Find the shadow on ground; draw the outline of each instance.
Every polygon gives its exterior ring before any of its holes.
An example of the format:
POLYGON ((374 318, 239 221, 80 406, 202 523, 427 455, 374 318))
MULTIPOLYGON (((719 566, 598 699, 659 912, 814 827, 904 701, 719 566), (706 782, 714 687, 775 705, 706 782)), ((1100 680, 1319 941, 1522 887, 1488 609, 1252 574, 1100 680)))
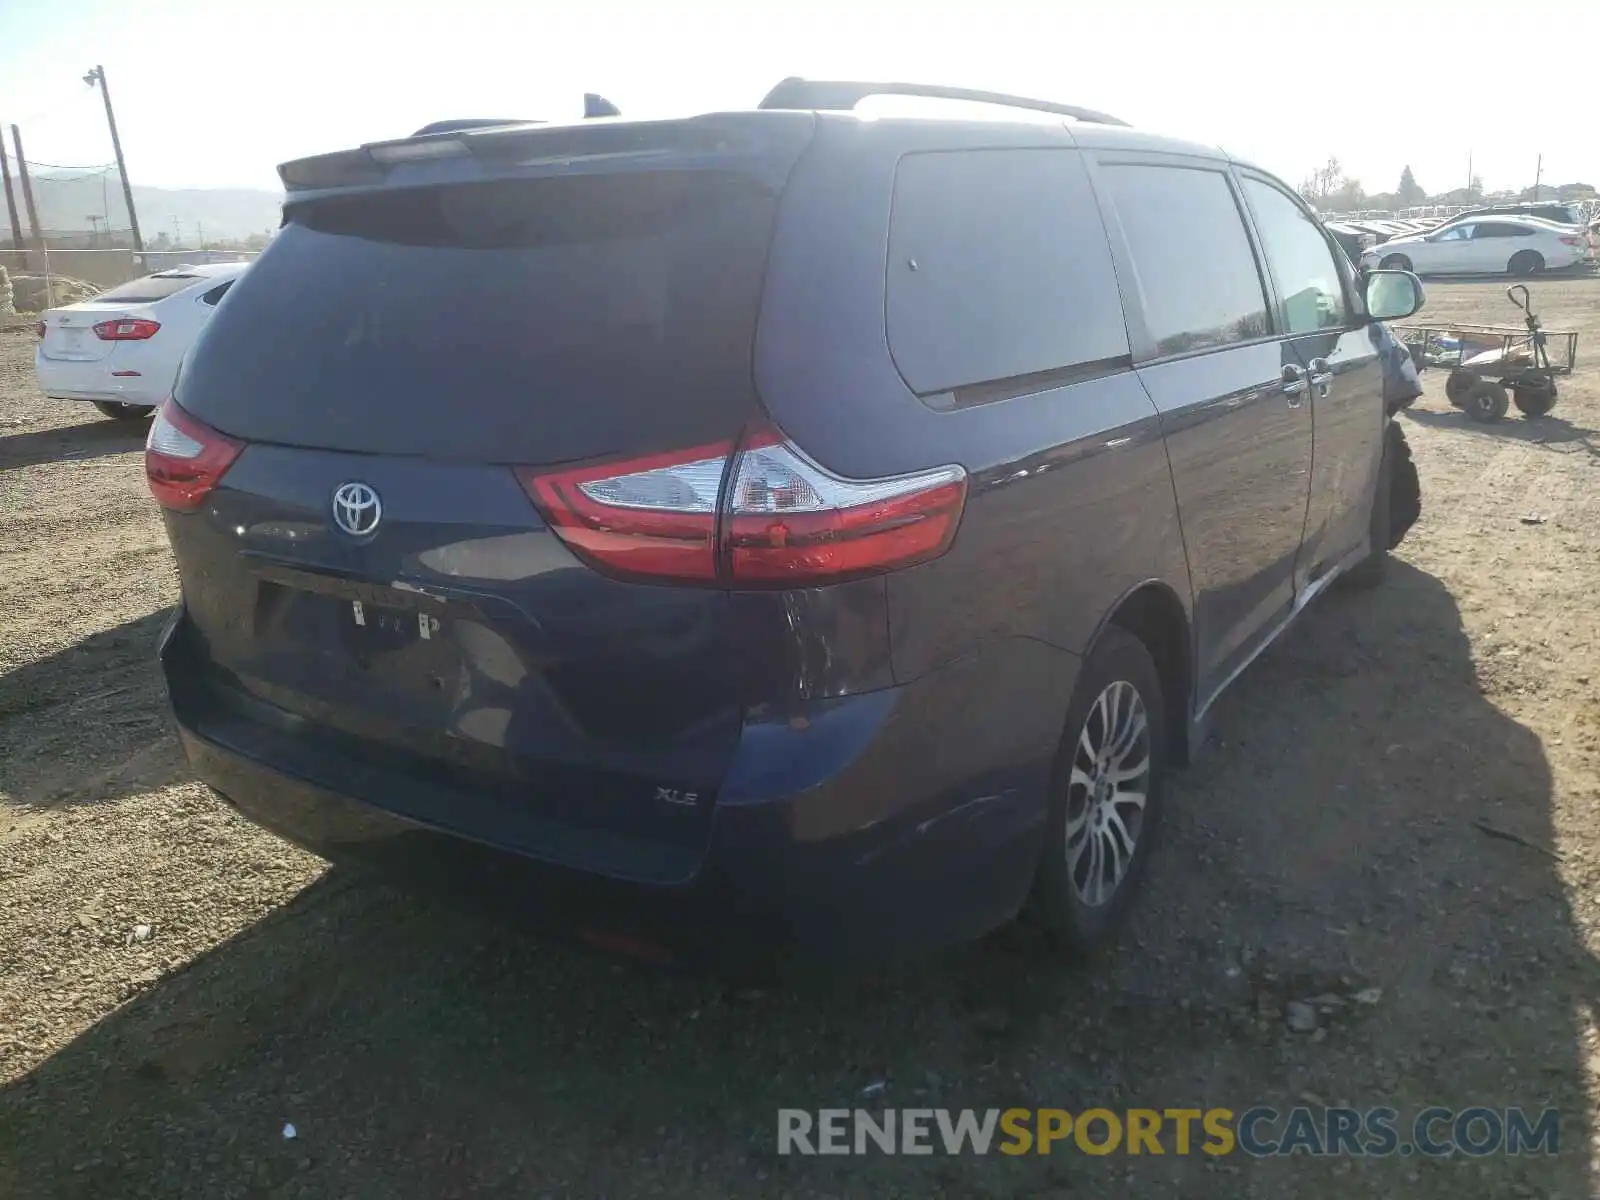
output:
POLYGON ((1576 936, 1553 859, 1534 848, 1478 832, 1480 819, 1536 845, 1551 845, 1551 778, 1538 740, 1481 695, 1455 603, 1436 579, 1399 564, 1378 594, 1329 597, 1228 694, 1216 719, 1220 745, 1176 787, 1149 898, 1120 950, 1088 968, 1062 964, 1027 930, 878 978, 807 981, 757 1000, 733 999, 712 982, 667 978, 545 947, 496 923, 337 872, 285 908, 105 1019, 0 1094, 0 1193, 10 1197, 678 1195, 1112 1195, 1137 1187, 1190 1197, 1590 1195, 1581 1014, 1593 1007, 1597 973, 1576 936), (852 1106, 1248 1107, 1318 1103, 1397 1107, 1406 1120, 1424 1105, 1560 1108, 1562 1153, 1550 1158, 1275 1160, 1175 1155, 1088 1157, 1064 1144, 1051 1157, 781 1158, 774 1153, 777 1107, 852 1106), (1323 1036, 1287 1032, 1277 1007, 1295 996, 1381 987, 1378 1004, 1344 1006, 1322 1019, 1323 1036))
POLYGON ((1575 424, 1555 413, 1536 418, 1523 418, 1513 413, 1500 421, 1487 423, 1474 420, 1465 413, 1454 409, 1447 411, 1410 409, 1404 411, 1404 417, 1423 425, 1438 428, 1457 428, 1531 443, 1585 450, 1591 455, 1600 456, 1600 441, 1595 430, 1575 424))
POLYGON ((93 803, 108 801, 167 782, 181 768, 181 755, 167 719, 165 698, 155 657, 156 640, 170 612, 162 610, 116 626, 39 660, 0 675, 0 795, 24 804, 93 803))
MULTIPOLYGON (((17 469, 55 461, 69 460, 80 461, 140 450, 148 433, 149 421, 144 419, 133 421, 102 419, 67 425, 53 425, 33 431, 0 436, 0 469, 17 469)), ((95 415, 94 410, 85 404, 85 411, 95 415)))

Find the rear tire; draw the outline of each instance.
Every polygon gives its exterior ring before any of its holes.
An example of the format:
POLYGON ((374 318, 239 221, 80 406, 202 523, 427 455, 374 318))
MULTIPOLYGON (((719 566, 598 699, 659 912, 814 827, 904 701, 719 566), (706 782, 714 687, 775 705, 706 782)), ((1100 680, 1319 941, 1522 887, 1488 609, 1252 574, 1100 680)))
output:
POLYGON ((1168 753, 1167 711, 1160 676, 1144 643, 1127 631, 1113 625, 1105 630, 1083 663, 1052 775, 1044 846, 1034 884, 1031 906, 1051 935, 1069 952, 1083 956, 1105 947, 1126 920, 1142 883, 1161 813, 1161 791, 1168 753))
POLYGON ((98 401, 93 404, 104 416, 117 420, 130 422, 148 418, 154 411, 154 407, 109 401, 98 401))
POLYGON ((1528 417, 1540 417, 1549 413, 1559 397, 1555 380, 1549 380, 1548 385, 1519 386, 1512 388, 1512 399, 1518 410, 1528 417))
POLYGON ((1466 371, 1454 370, 1446 377, 1445 390, 1447 399, 1451 405, 1460 408, 1464 403, 1478 377, 1466 371))
POLYGON ((1504 417, 1509 407, 1509 398, 1506 388, 1490 380, 1478 379, 1470 390, 1463 404, 1464 410, 1475 420, 1485 423, 1492 423, 1504 417))
POLYGON ((1412 264, 1410 259, 1402 254, 1392 254, 1382 259, 1380 263, 1380 269, 1393 270, 1412 271, 1412 264))
POLYGON ((1543 272, 1545 265, 1545 260, 1538 252, 1530 250, 1521 250, 1512 256, 1508 264, 1507 270, 1508 274, 1518 277, 1527 277, 1543 272))

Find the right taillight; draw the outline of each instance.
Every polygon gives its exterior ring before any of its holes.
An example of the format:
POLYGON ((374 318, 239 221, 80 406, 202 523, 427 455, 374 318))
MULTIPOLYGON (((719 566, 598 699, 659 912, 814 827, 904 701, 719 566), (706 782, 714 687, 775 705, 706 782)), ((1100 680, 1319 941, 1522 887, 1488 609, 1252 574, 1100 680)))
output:
POLYGON ((216 431, 183 410, 169 398, 159 409, 147 437, 145 460, 148 483, 153 496, 162 506, 176 511, 189 512, 198 509, 205 498, 217 485, 244 447, 244 443, 216 431))
POLYGON ((905 567, 942 555, 955 535, 965 501, 966 471, 955 464, 909 475, 870 480, 842 479, 813 462, 773 427, 763 426, 740 440, 590 467, 553 471, 519 468, 519 478, 556 533, 583 558, 606 572, 646 580, 756 587, 814 586, 905 567))

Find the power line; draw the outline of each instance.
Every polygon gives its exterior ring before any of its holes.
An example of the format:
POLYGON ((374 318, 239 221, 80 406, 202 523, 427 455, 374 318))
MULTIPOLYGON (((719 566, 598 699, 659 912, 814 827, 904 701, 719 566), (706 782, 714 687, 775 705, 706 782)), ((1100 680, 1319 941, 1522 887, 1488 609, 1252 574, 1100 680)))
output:
POLYGON ((100 170, 87 172, 83 174, 67 176, 59 175, 35 175, 34 180, 35 184, 69 184, 87 180, 100 179, 111 173, 114 168, 106 168, 100 170))
POLYGON ((32 167, 40 167, 48 169, 59 169, 93 171, 114 169, 116 165, 115 161, 99 164, 68 164, 48 163, 30 159, 27 164, 32 167))

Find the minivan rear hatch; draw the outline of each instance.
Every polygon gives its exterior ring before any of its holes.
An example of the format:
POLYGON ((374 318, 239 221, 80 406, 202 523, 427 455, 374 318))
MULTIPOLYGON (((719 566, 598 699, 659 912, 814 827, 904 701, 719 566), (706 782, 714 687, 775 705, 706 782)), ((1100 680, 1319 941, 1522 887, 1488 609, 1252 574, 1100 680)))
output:
POLYGON ((620 154, 602 136, 618 127, 534 130, 493 140, 466 156, 395 167, 399 183, 298 200, 291 194, 283 228, 231 298, 227 319, 214 321, 184 374, 183 405, 217 429, 248 441, 470 461, 548 463, 653 447, 725 428, 751 400, 749 352, 778 193, 809 132, 809 116, 777 113, 725 118, 681 152, 667 131, 698 122, 663 122, 660 149, 635 136, 620 154), (561 150, 558 158, 541 155, 545 138, 561 150), (585 135, 602 151, 585 157, 585 135))
POLYGON ((183 411, 244 446, 200 511, 168 514, 201 674, 293 717, 278 748, 295 774, 374 780, 385 770, 413 784, 376 788, 393 805, 426 780, 439 810, 408 815, 586 868, 655 879, 691 874, 708 836, 711 805, 740 733, 743 704, 727 594, 713 587, 669 586, 613 578, 581 562, 547 526, 515 469, 600 460, 626 462, 730 439, 759 415, 750 354, 782 179, 810 136, 806 114, 753 114, 685 153, 664 122, 662 145, 583 155, 585 131, 553 130, 560 155, 542 153, 538 130, 469 154, 393 169, 391 185, 297 198, 291 193, 284 226, 209 324, 182 370, 174 398, 183 411))

